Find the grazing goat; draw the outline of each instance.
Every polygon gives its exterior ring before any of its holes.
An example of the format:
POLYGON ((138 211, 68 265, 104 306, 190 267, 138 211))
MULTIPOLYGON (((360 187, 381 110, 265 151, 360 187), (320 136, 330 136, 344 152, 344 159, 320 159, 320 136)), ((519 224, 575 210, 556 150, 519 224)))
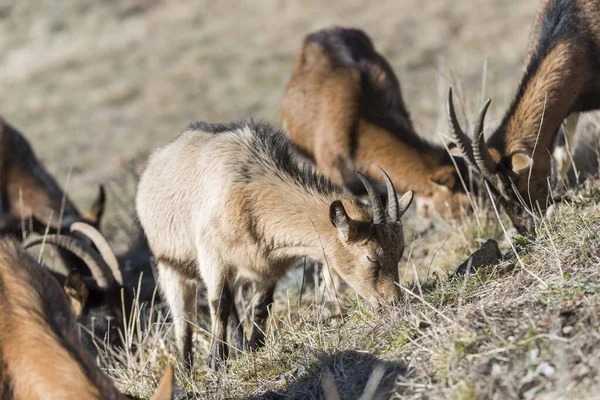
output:
POLYGON ((44 168, 37 158, 32 148, 23 135, 0 117, 0 233, 20 233, 22 228, 22 221, 28 221, 31 217, 33 227, 36 232, 41 233, 48 227, 54 231, 68 228, 73 222, 82 221, 98 227, 104 210, 105 196, 104 189, 100 186, 100 192, 91 209, 87 214, 82 215, 53 178, 44 168))
MULTIPOLYGON (((31 146, 22 134, 0 117, 0 235, 12 234, 20 237, 23 230, 31 229, 38 233, 43 233, 48 229, 53 232, 64 230, 68 231, 69 226, 75 222, 86 222, 98 228, 105 208, 105 194, 104 187, 100 186, 99 194, 88 213, 82 215, 55 180, 45 169, 36 156, 31 146)), ((60 251, 60 255, 66 265, 80 269, 83 267, 78 260, 68 253, 60 251)))
MULTIPOLYGON (((8 399, 124 399, 107 376, 103 373, 79 342, 73 313, 67 297, 56 280, 13 239, 0 239, 0 398, 8 399)), ((172 369, 169 367, 155 396, 156 399, 170 399, 172 391, 172 369)))
MULTIPOLYGON (((359 170, 371 178, 380 178, 379 167, 387 171, 400 192, 414 191, 419 215, 426 218, 430 213, 447 217, 460 217, 461 211, 470 209, 470 201, 464 190, 452 160, 445 148, 429 143, 417 135, 403 101, 399 81, 387 61, 375 49, 369 37, 362 30, 333 27, 312 33, 305 38, 291 79, 285 91, 283 102, 283 125, 295 146, 303 153, 314 160, 318 169, 336 184, 343 185, 356 194, 361 194, 362 188, 354 171, 359 170)), ((466 173, 466 165, 459 159, 459 168, 466 173)))
POLYGON ((399 201, 391 180, 384 173, 388 197, 387 211, 370 181, 358 174, 371 198, 372 207, 365 205, 355 196, 334 185, 311 167, 301 166, 287 137, 267 124, 247 123, 216 125, 200 122, 193 125, 173 142, 155 151, 151 156, 139 183, 136 205, 139 218, 158 265, 159 285, 171 309, 177 345, 191 367, 191 328, 194 323, 195 303, 195 283, 202 279, 206 285, 212 321, 212 343, 208 363, 214 370, 227 356, 226 336, 228 320, 233 328, 240 325, 232 294, 233 283, 248 281, 256 285, 257 296, 254 305, 254 323, 249 344, 251 349, 263 344, 265 327, 276 283, 296 260, 306 257, 328 264, 362 296, 375 306, 386 304, 397 299, 398 263, 404 251, 403 229, 400 219, 412 201, 412 192, 407 192, 399 201))
MULTIPOLYGON (((123 326, 123 310, 130 310, 133 299, 131 291, 124 287, 121 271, 117 260, 111 248, 102 234, 92 226, 81 222, 71 224, 71 235, 57 234, 42 236, 28 237, 22 245, 27 249, 40 244, 54 245, 61 249, 65 250, 82 260, 91 274, 91 280, 86 280, 84 271, 73 269, 64 282, 64 288, 71 300, 78 322, 86 328, 81 338, 86 347, 93 353, 95 349, 94 339, 99 338, 109 345, 119 345, 123 326), (88 245, 88 240, 94 245, 95 249, 88 245), (82 237, 74 236, 83 233, 82 237)), ((65 280, 57 276, 58 281, 65 280)))
MULTIPOLYGON (((571 115, 566 134, 573 135, 577 113, 600 108, 600 2, 588 0, 542 0, 534 21, 526 67, 516 95, 498 128, 494 131, 486 142, 484 138, 484 119, 490 100, 485 103, 477 119, 472 140, 463 132, 456 118, 451 90, 448 101, 449 122, 456 144, 467 160, 485 179, 506 210, 518 231, 525 232, 535 227, 535 212, 546 209, 549 190, 548 178, 553 174, 552 152, 556 137, 565 118, 571 115), (500 189, 493 184, 497 177, 500 189)), ((559 162, 564 173, 564 160, 559 162)))

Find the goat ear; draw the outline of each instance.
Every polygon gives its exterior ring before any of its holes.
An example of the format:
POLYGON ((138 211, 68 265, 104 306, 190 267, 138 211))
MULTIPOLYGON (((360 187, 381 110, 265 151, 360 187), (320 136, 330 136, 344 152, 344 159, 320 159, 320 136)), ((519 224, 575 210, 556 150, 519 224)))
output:
POLYGON ((531 167, 533 162, 532 158, 528 155, 524 153, 517 153, 511 156, 511 165, 512 171, 518 175, 526 171, 531 167))
POLYGON ((407 191, 398 201, 399 208, 398 219, 399 219, 403 216, 408 209, 412 203, 414 196, 414 195, 413 191, 407 191))
POLYGON ((100 185, 98 195, 94 201, 89 211, 84 215, 84 219, 91 225, 97 228, 100 226, 101 220, 105 210, 106 195, 105 190, 103 185, 100 185))
POLYGON ((350 241, 355 232, 354 224, 350 217, 347 214, 341 201, 340 200, 336 200, 331 203, 329 215, 331 223, 337 228, 339 235, 346 241, 350 241))
POLYGON ((89 294, 89 291, 86 285, 83 281, 80 273, 76 270, 74 270, 69 273, 64 285, 64 289, 68 297, 70 298, 73 310, 75 315, 78 316, 80 315, 84 308, 89 294))
POLYGON ((161 378, 157 389, 150 400, 171 400, 173 397, 173 381, 174 379, 173 368, 170 363, 166 368, 166 369, 161 378))

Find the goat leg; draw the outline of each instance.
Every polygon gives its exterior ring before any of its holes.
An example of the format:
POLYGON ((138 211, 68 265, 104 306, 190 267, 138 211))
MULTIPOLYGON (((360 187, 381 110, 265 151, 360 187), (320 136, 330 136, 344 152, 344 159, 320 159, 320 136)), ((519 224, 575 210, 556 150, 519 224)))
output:
POLYGON ((234 301, 231 310, 231 314, 230 314, 228 327, 227 329, 230 336, 230 346, 236 351, 241 351, 245 350, 245 339, 243 325, 240 319, 238 311, 234 301))
POLYGON ((255 299, 253 311, 253 323, 249 346, 250 350, 255 350, 264 345, 265 343, 266 322, 269 315, 271 306, 274 300, 273 299, 275 285, 271 285, 265 290, 259 293, 255 299))
POLYGON ((220 363, 226 361, 228 354, 228 347, 226 342, 228 321, 234 306, 234 299, 233 294, 227 282, 223 282, 220 290, 216 297, 209 294, 211 315, 212 319, 212 339, 209 357, 208 355, 207 363, 210 369, 217 371, 220 363))

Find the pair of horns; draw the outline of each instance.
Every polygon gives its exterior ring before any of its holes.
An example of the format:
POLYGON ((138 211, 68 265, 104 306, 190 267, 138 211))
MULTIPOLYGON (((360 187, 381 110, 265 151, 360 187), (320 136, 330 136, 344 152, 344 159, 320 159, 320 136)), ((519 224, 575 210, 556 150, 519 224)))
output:
POLYGON ((392 181, 386 172, 381 167, 380 169, 383 175, 386 185, 387 196, 388 198, 387 219, 386 217, 386 213, 379 195, 369 180, 361 173, 357 172, 358 176, 365 188, 370 198, 373 211, 373 224, 381 224, 385 222, 395 222, 399 221, 401 216, 399 203, 396 191, 392 181))
POLYGON ((109 244, 101 233, 96 229, 90 225, 80 222, 76 222, 71 225, 70 231, 73 233, 77 232, 82 234, 86 237, 98 248, 98 253, 84 241, 71 236, 59 234, 55 234, 44 236, 39 236, 27 238, 23 244, 26 249, 44 243, 48 243, 69 251, 82 260, 88 268, 93 278, 100 289, 108 289, 116 284, 123 286, 123 280, 117 259, 109 244))
POLYGON ((452 88, 450 88, 448 98, 448 114, 451 133, 457 145, 470 165, 484 176, 485 178, 490 179, 497 173, 497 166, 491 156, 484 137, 484 122, 491 100, 490 98, 485 102, 478 115, 473 133, 473 139, 469 138, 460 126, 454 109, 452 88), (473 144, 476 140, 476 145, 473 144))
MULTIPOLYGON (((448 98, 448 115, 451 134, 457 145, 470 166, 476 170, 484 179, 487 183, 490 190, 498 199, 500 203, 507 212, 517 229, 521 231, 528 230, 531 225, 531 215, 527 213, 522 204, 517 200, 506 195, 507 190, 501 191, 493 184, 494 177, 498 174, 498 166, 491 156, 484 137, 484 122, 487 111, 491 102, 490 98, 485 102, 479 113, 473 134, 473 139, 469 138, 461 128, 456 115, 453 102, 452 88, 450 88, 448 98)), ((500 174, 498 182, 503 189, 510 188, 512 185, 510 178, 503 174, 500 174)))
POLYGON ((491 156, 484 137, 484 122, 491 100, 490 98, 485 102, 479 113, 475 126, 472 139, 463 131, 459 123, 454 109, 452 88, 450 87, 448 97, 448 115, 451 134, 461 152, 466 159, 468 164, 480 174, 487 182, 490 189, 499 199, 502 205, 508 210, 512 210, 514 205, 508 205, 508 200, 496 186, 492 183, 494 176, 498 173, 497 165, 491 156), (473 140, 477 140, 475 146, 473 140))

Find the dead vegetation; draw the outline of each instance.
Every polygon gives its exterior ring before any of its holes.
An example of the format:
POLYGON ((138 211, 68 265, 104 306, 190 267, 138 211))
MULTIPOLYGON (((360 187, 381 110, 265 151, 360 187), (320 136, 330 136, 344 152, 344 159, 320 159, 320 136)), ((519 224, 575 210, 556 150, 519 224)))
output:
MULTIPOLYGON (((600 351, 598 309, 600 301, 600 183, 596 180, 572 195, 573 203, 559 206, 551 219, 538 230, 535 238, 514 238, 515 254, 503 243, 505 261, 448 279, 435 279, 403 287, 404 296, 400 305, 377 315, 350 294, 345 296, 350 305, 344 318, 326 318, 322 303, 315 303, 309 293, 302 299, 291 289, 276 298, 274 319, 270 325, 266 346, 257 353, 239 354, 230 362, 228 371, 215 374, 204 368, 193 376, 185 375, 182 363, 176 376, 182 389, 202 398, 334 398, 334 392, 342 398, 358 398, 370 380, 376 380, 374 398, 513 398, 538 399, 571 397, 584 398, 600 390, 598 370, 600 351)), ((147 331, 138 331, 134 322, 131 347, 121 352, 104 354, 101 361, 121 389, 140 397, 148 396, 168 358, 170 324, 159 308, 153 307, 154 322, 147 331)), ((197 350, 202 351, 208 343, 206 316, 200 324, 197 350)), ((474 247, 482 237, 470 233, 467 226, 461 231, 474 247)), ((446 244, 445 249, 465 253, 457 242, 446 244)), ((492 216, 488 210, 479 217, 492 216)))

